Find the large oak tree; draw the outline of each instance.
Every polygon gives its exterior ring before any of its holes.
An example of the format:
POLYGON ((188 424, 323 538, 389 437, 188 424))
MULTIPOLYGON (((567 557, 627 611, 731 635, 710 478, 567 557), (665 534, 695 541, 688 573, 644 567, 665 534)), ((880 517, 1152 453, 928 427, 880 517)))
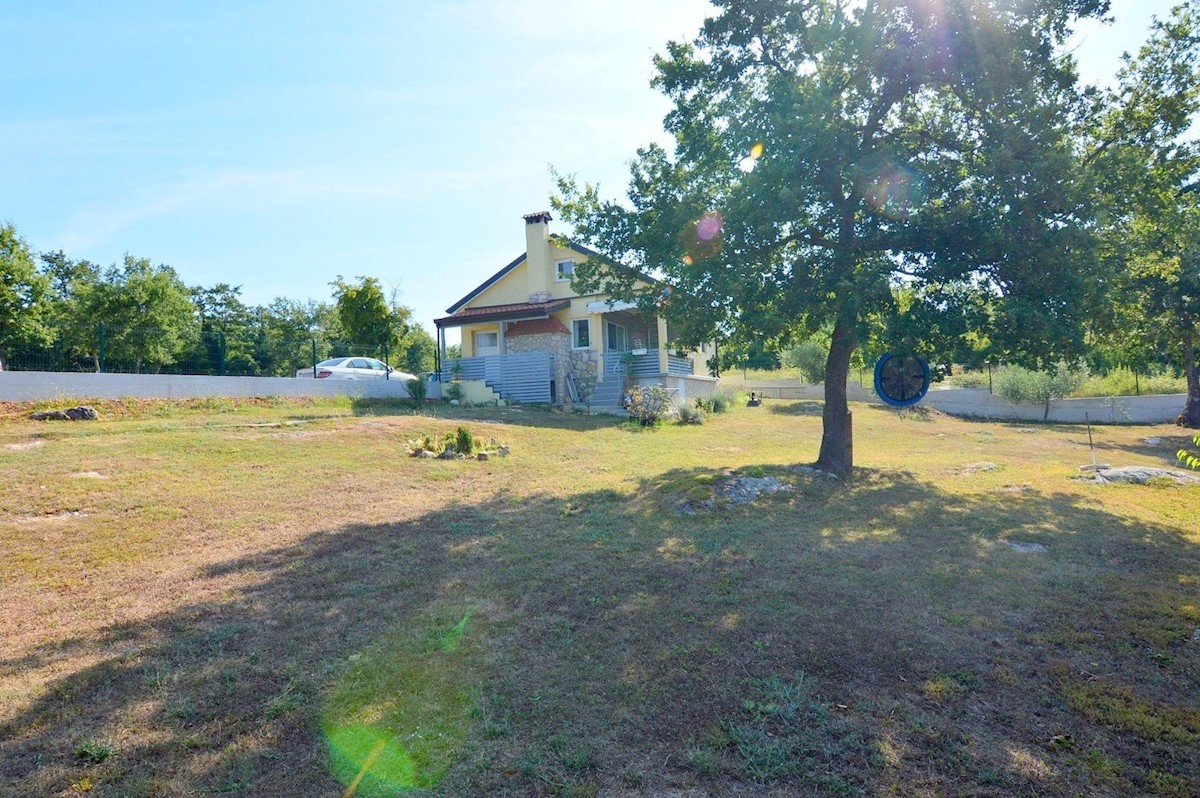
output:
POLYGON ((844 475, 852 468, 852 438, 845 386, 852 354, 871 328, 905 330, 907 339, 952 337, 970 327, 987 337, 996 356, 1033 365, 1076 354, 1092 287, 1104 280, 1094 273, 1091 195, 1081 172, 1077 133, 1085 110, 1072 60, 1061 51, 1075 19, 1105 13, 1107 0, 715 0, 716 11, 692 43, 671 42, 657 62, 656 84, 674 104, 664 123, 674 140, 674 153, 649 145, 633 160, 627 202, 606 201, 595 187, 561 177, 555 207, 585 241, 609 257, 661 278, 661 285, 640 290, 635 275, 594 262, 577 270, 579 287, 612 292, 668 314, 692 343, 720 333, 744 340, 781 339, 822 328, 831 331, 819 467, 844 475))

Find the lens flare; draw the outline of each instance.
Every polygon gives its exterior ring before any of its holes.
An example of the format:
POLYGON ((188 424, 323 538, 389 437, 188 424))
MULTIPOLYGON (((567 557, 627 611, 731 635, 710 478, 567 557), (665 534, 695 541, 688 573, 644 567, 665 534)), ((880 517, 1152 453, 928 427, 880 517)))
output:
POLYGON ((679 243, 687 265, 713 258, 720 254, 723 247, 722 234, 724 220, 720 213, 710 210, 693 222, 689 222, 680 233, 679 243))
POLYGON ((351 725, 329 730, 327 736, 330 748, 333 772, 350 783, 342 798, 351 798, 364 784, 373 792, 382 786, 397 789, 418 787, 417 770, 410 755, 394 737, 385 731, 368 725, 351 725))
POLYGON ((327 745, 330 771, 346 788, 342 798, 384 794, 393 795, 415 788, 434 788, 454 761, 470 730, 473 675, 468 634, 472 614, 469 610, 455 623, 445 626, 399 627, 383 636, 377 644, 350 657, 353 664, 326 698, 321 723, 327 745))
POLYGON ((712 212, 702 216, 700 220, 696 223, 696 236, 702 241, 707 242, 711 242, 720 234, 723 222, 723 218, 718 213, 712 212))
POLYGON ((905 220, 918 210, 925 200, 925 188, 921 177, 911 169, 889 160, 860 169, 859 180, 863 195, 868 204, 880 213, 892 219, 905 220))

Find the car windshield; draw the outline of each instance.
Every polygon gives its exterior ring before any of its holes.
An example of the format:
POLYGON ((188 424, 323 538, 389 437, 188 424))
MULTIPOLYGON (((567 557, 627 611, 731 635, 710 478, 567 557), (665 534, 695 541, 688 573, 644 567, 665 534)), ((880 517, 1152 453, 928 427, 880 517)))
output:
POLYGON ((317 364, 318 367, 334 367, 343 365, 348 358, 343 357, 341 358, 336 358, 323 361, 317 364))

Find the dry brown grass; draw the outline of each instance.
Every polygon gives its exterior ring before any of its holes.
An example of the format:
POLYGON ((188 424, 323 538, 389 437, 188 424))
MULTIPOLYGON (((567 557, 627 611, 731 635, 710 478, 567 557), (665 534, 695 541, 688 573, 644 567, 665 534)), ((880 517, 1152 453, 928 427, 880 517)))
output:
MULTIPOLYGON (((358 795, 390 795, 401 784, 444 795, 1200 795, 1200 511, 1200 489, 1085 485, 1071 479, 1090 457, 1080 427, 988 424, 860 407, 855 410, 857 476, 844 485, 788 470, 816 456, 820 417, 783 402, 712 417, 704 426, 641 429, 535 411, 412 412, 375 404, 213 403, 108 405, 99 424, 38 425, 10 407, 0 419, 0 591, 0 795, 342 795, 353 780, 358 795), (781 476, 797 490, 708 514, 676 515, 676 504, 703 496, 729 468, 781 476), (404 440, 451 431, 459 424, 512 445, 512 457, 480 463, 405 458, 404 440), (1018 552, 1002 541, 1042 543, 1045 553, 1018 552)), ((1100 459, 1115 463, 1169 463, 1173 450, 1142 441, 1179 434, 1170 428, 1099 429, 1100 459)))

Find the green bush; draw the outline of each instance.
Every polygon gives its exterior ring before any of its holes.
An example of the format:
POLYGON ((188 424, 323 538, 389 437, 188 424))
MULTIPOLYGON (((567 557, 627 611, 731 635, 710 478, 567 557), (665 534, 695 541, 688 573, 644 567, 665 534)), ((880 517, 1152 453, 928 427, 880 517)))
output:
POLYGON ((469 455, 474 451, 475 445, 475 441, 471 432, 463 426, 459 426, 455 433, 454 447, 456 452, 460 454, 469 455))
POLYGON ((1087 380, 1088 374, 1086 367, 1081 364, 1073 365, 1060 361, 1049 371, 1034 371, 1018 366, 1007 366, 997 373, 994 380, 994 389, 996 394, 1015 404, 1041 402, 1045 407, 1043 421, 1048 418, 1050 399, 1071 396, 1087 380))
POLYGON ((627 409, 630 415, 640 421, 643 426, 650 426, 673 413, 674 409, 667 392, 662 386, 636 386, 629 390, 630 401, 627 409))
POLYGON ((414 405, 419 406, 423 404, 428 394, 428 379, 425 374, 421 374, 412 379, 408 380, 405 384, 414 405))
POLYGON ((725 391, 716 391, 710 396, 697 398, 696 403, 697 407, 706 412, 712 414, 717 414, 729 411, 736 403, 738 399, 738 394, 725 391))
POLYGON ((802 379, 812 383, 822 382, 824 378, 824 371, 828 355, 828 348, 814 340, 809 340, 785 352, 783 358, 784 365, 796 368, 800 373, 802 379))
POLYGON ((678 408, 679 418, 679 423, 685 425, 698 425, 703 424, 705 416, 705 411, 698 405, 682 405, 678 408))

